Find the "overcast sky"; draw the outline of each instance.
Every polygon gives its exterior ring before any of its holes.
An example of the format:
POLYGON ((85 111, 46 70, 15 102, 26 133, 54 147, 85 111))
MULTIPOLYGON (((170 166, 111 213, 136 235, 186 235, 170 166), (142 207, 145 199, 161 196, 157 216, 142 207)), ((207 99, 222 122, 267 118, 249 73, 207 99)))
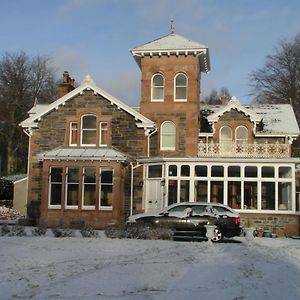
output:
POLYGON ((2 0, 0 14, 0 56, 7 52, 17 52, 22 50, 31 55, 41 54, 51 57, 59 75, 66 69, 79 84, 86 74, 90 74, 98 86, 130 105, 138 105, 140 96, 140 70, 128 50, 170 33, 170 19, 174 18, 176 33, 208 46, 210 50, 211 70, 208 74, 202 74, 202 96, 209 94, 212 88, 218 89, 225 87, 243 103, 250 103, 248 74, 263 65, 266 55, 272 53, 276 44, 284 38, 291 39, 300 31, 300 0, 152 0, 53 0, 49 1, 35 0, 2 0))

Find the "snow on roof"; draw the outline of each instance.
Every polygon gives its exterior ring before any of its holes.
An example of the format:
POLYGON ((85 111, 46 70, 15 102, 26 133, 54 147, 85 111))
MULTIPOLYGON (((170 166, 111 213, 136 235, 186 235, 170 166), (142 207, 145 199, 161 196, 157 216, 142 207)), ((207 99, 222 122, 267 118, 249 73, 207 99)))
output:
POLYGON ((136 125, 141 128, 152 128, 155 126, 153 121, 150 120, 141 114, 124 103, 98 87, 90 76, 91 75, 87 75, 80 85, 77 88, 60 98, 48 105, 36 105, 35 110, 34 107, 30 110, 33 114, 22 122, 20 124, 23 128, 27 128, 38 127, 38 123, 41 119, 44 116, 50 112, 59 108, 59 106, 64 105, 68 101, 87 90, 91 90, 107 99, 112 105, 114 105, 132 115, 136 120, 136 125))
MULTIPOLYGON (((252 105, 241 105, 243 108, 254 115, 258 116, 264 125, 263 130, 256 133, 257 135, 264 134, 272 135, 273 134, 297 136, 300 134, 299 128, 294 112, 293 107, 289 104, 256 104, 252 105)), ((214 114, 221 110, 223 106, 221 105, 204 105, 201 110, 206 112, 209 120, 209 116, 214 114)))
POLYGON ((28 112, 29 115, 31 116, 35 114, 40 113, 44 110, 46 109, 49 104, 35 104, 28 112))
POLYGON ((114 149, 110 148, 88 148, 82 147, 78 148, 68 147, 60 147, 62 148, 57 148, 49 151, 37 154, 37 158, 41 160, 87 160, 85 159, 92 160, 104 160, 125 161, 127 157, 122 153, 114 149))
POLYGON ((209 51, 208 46, 199 43, 191 40, 180 35, 174 33, 170 33, 170 34, 154 40, 145 44, 131 49, 131 52, 140 67, 141 56, 148 55, 177 54, 185 54, 185 55, 189 54, 198 55, 201 66, 201 69, 206 72, 210 71, 209 51))

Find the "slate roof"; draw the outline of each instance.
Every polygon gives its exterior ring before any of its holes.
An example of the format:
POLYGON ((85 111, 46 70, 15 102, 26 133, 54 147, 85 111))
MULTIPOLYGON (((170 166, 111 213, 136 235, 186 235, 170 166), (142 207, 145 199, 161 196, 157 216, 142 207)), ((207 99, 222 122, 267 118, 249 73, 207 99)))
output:
POLYGON ((46 152, 40 153, 36 155, 37 159, 42 160, 87 160, 91 161, 95 160, 99 161, 103 160, 108 161, 125 161, 127 157, 122 153, 114 149, 110 148, 102 148, 80 147, 61 147, 46 152))
MULTIPOLYGON (((256 135, 281 135, 298 136, 300 133, 299 128, 294 112, 293 107, 289 104, 256 104, 254 105, 240 105, 248 111, 252 112, 254 116, 255 115, 260 117, 262 121, 263 125, 262 130, 256 132, 256 135)), ((213 114, 222 109, 222 105, 204 105, 201 109, 202 113, 208 116, 213 114)))
POLYGON ((191 40, 180 35, 174 33, 170 33, 170 34, 154 40, 145 44, 131 49, 131 52, 140 67, 140 62, 141 58, 145 55, 152 55, 175 54, 177 55, 182 54, 186 55, 189 54, 198 55, 202 71, 207 72, 210 70, 209 50, 207 46, 191 40))

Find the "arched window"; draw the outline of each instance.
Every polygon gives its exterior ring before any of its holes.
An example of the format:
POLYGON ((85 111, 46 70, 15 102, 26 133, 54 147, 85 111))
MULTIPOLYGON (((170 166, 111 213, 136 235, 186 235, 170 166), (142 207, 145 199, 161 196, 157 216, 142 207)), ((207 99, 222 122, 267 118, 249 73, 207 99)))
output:
POLYGON ((174 100, 177 101, 186 101, 187 99, 187 86, 188 80, 186 75, 182 73, 180 73, 176 75, 174 81, 174 100))
POLYGON ((81 145, 92 146, 96 146, 96 116, 94 115, 84 115, 83 117, 82 115, 81 126, 81 145))
POLYGON ((176 140, 176 127, 174 123, 170 121, 165 121, 161 126, 161 147, 160 145, 161 150, 175 150, 176 140))
POLYGON ((159 74, 155 74, 152 78, 151 87, 151 100, 154 101, 163 101, 164 99, 164 79, 163 75, 159 74))
POLYGON ((220 131, 220 150, 223 152, 229 152, 231 151, 232 139, 232 131, 231 127, 227 126, 223 126, 220 131))
POLYGON ((239 126, 238 128, 237 126, 236 133, 236 143, 241 144, 247 144, 248 142, 248 129, 244 126, 239 126))

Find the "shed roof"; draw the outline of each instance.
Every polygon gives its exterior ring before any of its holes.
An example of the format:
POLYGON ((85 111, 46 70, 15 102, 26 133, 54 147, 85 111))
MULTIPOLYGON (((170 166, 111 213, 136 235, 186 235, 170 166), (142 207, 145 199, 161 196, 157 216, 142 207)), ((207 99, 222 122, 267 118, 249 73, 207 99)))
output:
POLYGON ((114 149, 110 148, 102 148, 80 147, 81 148, 75 147, 61 147, 46 152, 40 153, 35 156, 40 160, 95 160, 102 161, 100 160, 111 161, 124 161, 127 159, 126 155, 114 149))

